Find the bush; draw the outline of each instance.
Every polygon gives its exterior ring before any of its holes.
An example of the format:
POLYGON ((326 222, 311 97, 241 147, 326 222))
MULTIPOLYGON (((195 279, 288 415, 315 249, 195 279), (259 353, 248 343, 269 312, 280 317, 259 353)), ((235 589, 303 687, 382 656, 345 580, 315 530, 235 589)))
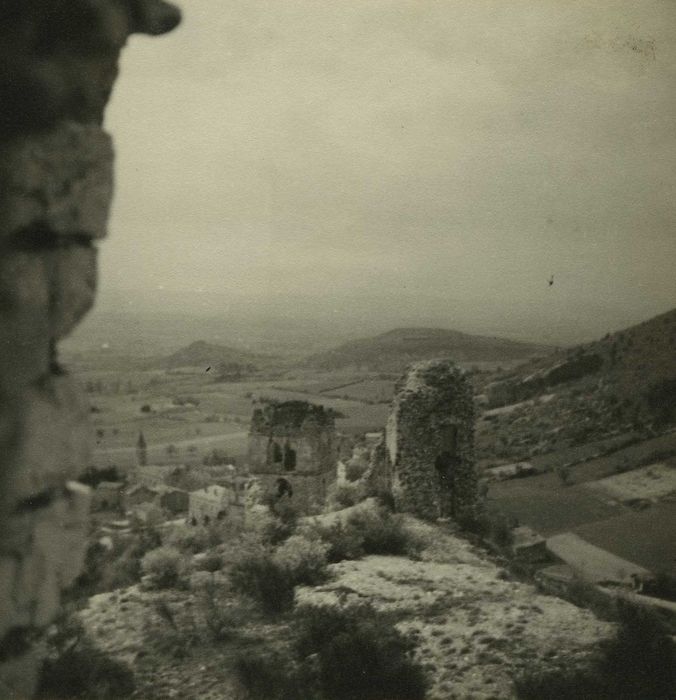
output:
POLYGON ((335 511, 350 507, 365 499, 366 494, 362 485, 354 482, 344 482, 332 484, 327 499, 327 511, 335 511))
POLYGON ((241 653, 235 662, 235 672, 241 685, 245 688, 249 697, 261 700, 322 700, 316 688, 316 680, 311 668, 300 665, 286 650, 266 649, 241 653))
POLYGON ((363 543, 365 538, 353 527, 347 526, 340 521, 329 525, 324 525, 318 522, 308 525, 306 531, 308 537, 317 537, 329 546, 325 556, 329 563, 334 563, 347 559, 360 559, 364 554, 363 543))
POLYGON ((169 588, 177 586, 186 568, 184 556, 177 548, 169 546, 163 546, 150 551, 142 558, 141 567, 144 573, 148 574, 152 577, 154 585, 158 588, 169 588))
POLYGON ((174 659, 182 659, 187 657, 193 648, 201 643, 200 631, 193 615, 189 615, 187 621, 184 616, 179 623, 176 615, 165 600, 160 599, 154 601, 154 611, 160 619, 160 624, 154 623, 146 627, 146 645, 152 648, 161 654, 174 659))
POLYGON ((480 510, 476 512, 468 511, 458 518, 458 523, 462 529, 476 535, 483 540, 489 541, 502 549, 507 549, 513 543, 513 530, 518 524, 515 518, 510 517, 498 511, 488 510, 480 510))
POLYGON ((326 557, 329 562, 333 563, 346 559, 357 559, 367 554, 382 554, 415 556, 422 546, 422 542, 412 536, 405 526, 403 516, 392 513, 384 506, 376 506, 371 508, 355 511, 344 521, 339 520, 327 525, 318 520, 307 524, 303 528, 304 537, 311 539, 319 539, 328 545, 326 557))
POLYGON ((264 527, 263 537, 265 541, 272 545, 281 543, 295 532, 297 525, 299 516, 297 511, 287 498, 278 499, 270 498, 267 504, 271 513, 274 518, 264 527))
POLYGON ((667 630, 651 610, 620 601, 618 608, 620 625, 615 638, 601 645, 600 654, 588 669, 582 670, 576 669, 530 674, 515 681, 515 690, 520 700, 577 700, 581 698, 592 698, 596 700, 674 700, 676 696, 676 645, 667 630))
POLYGON ((327 553, 329 545, 321 541, 308 539, 300 535, 293 535, 277 549, 273 556, 273 560, 281 569, 286 571, 295 585, 316 585, 327 578, 327 553))
POLYGON ((254 652, 241 655, 235 665, 239 680, 251 697, 263 700, 385 700, 423 700, 426 683, 422 668, 410 658, 414 644, 400 634, 386 616, 376 612, 368 605, 353 608, 317 607, 302 608, 296 613, 292 626, 294 642, 286 647, 268 645, 254 652))
POLYGON ((264 613, 271 615, 278 614, 292 607, 294 596, 294 584, 289 572, 276 563, 269 552, 262 551, 255 554, 247 555, 233 565, 230 572, 230 580, 234 590, 250 597, 259 604, 264 613))
POLYGON ((292 608, 295 585, 315 585, 326 579, 327 567, 326 553, 329 546, 317 540, 313 541, 301 536, 292 536, 274 552, 268 548, 262 547, 241 557, 231 568, 230 577, 234 590, 253 598, 261 607, 266 614, 277 614, 292 608))
POLYGON ((238 629, 250 621, 250 611, 237 600, 234 605, 231 597, 226 601, 221 600, 218 594, 220 589, 212 580, 202 587, 201 594, 201 605, 207 630, 212 640, 216 642, 226 641, 234 638, 238 629))
POLYGON ((362 548, 366 554, 406 555, 410 550, 411 538, 405 528, 402 516, 391 513, 381 506, 375 509, 362 509, 351 514, 347 521, 347 526, 357 532, 362 538, 362 548))
POLYGON ((167 544, 184 552, 196 554, 204 551, 210 546, 214 544, 210 531, 205 527, 183 527, 174 529, 169 535, 166 540, 167 544))
POLYGON ((215 552, 210 552, 200 559, 195 568, 199 571, 214 573, 221 570, 223 566, 223 557, 219 554, 215 552))
POLYGON ((422 700, 425 695, 426 681, 421 667, 412 660, 413 643, 402 635, 385 616, 366 605, 344 609, 329 607, 307 607, 300 610, 296 622, 297 634, 296 651, 302 659, 317 655, 319 687, 323 696, 332 700, 422 700))
POLYGON ((129 697, 135 689, 134 674, 127 665, 116 660, 93 646, 86 634, 82 625, 76 618, 65 615, 56 622, 56 631, 47 639, 48 655, 41 669, 38 685, 37 697, 52 700, 72 700, 78 698, 85 700, 113 700, 129 697))

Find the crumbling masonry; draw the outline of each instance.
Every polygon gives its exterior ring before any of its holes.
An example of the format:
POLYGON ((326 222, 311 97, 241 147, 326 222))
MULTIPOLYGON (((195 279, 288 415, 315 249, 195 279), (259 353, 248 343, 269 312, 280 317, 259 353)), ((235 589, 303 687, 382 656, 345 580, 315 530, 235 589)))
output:
POLYGON ((35 642, 57 613, 61 593, 80 573, 86 543, 89 490, 74 480, 89 464, 88 406, 57 359, 57 343, 78 324, 93 304, 97 279, 95 242, 105 236, 113 185, 113 153, 110 139, 100 126, 118 69, 119 53, 131 32, 159 34, 172 29, 181 18, 177 9, 159 0, 4 0, 0 5, 0 698, 28 698, 33 694, 39 663, 35 642))
POLYGON ((398 510, 408 511, 425 518, 451 517, 458 518, 474 508, 477 502, 477 482, 473 454, 474 428, 474 408, 472 387, 459 368, 444 359, 417 363, 411 366, 395 387, 395 396, 387 423, 384 443, 375 449, 371 477, 372 486, 377 493, 391 492, 398 510))
POLYGON ((338 445, 333 414, 322 407, 301 400, 269 404, 254 412, 250 428, 248 461, 250 473, 257 478, 268 497, 277 498, 288 498, 300 512, 306 513, 325 502, 328 487, 336 480, 337 449, 338 445))

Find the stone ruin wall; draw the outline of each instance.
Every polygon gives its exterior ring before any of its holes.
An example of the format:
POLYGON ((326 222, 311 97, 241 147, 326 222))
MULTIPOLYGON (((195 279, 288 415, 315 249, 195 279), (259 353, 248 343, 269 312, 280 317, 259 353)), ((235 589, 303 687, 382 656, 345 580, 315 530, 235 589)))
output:
POLYGON ((333 418, 319 407, 305 402, 286 402, 255 411, 252 420, 249 438, 248 461, 250 473, 256 477, 265 493, 274 494, 277 490, 277 480, 282 478, 289 482, 293 490, 291 501, 300 511, 308 512, 325 502, 328 487, 335 481, 339 443, 333 418), (282 452, 287 443, 296 453, 296 466, 292 469, 286 469, 282 463, 270 462, 269 451, 273 443, 277 444, 282 452))
POLYGON ((437 360, 417 363, 411 366, 397 384, 383 444, 374 450, 374 459, 371 479, 381 490, 389 484, 397 509, 433 519, 445 514, 457 517, 477 506, 477 479, 474 463, 474 407, 472 386, 460 369, 448 361, 437 360), (435 462, 444 449, 442 434, 445 426, 458 426, 455 447, 456 464, 452 467, 452 482, 449 490, 441 489, 435 462))
POLYGON ((95 243, 105 236, 113 186, 113 151, 110 138, 102 129, 103 112, 117 74, 120 51, 133 31, 159 35, 177 25, 181 16, 176 8, 159 0, 3 0, 0 11, 0 698, 28 698, 34 691, 40 661, 37 652, 39 636, 58 613, 61 591, 73 583, 81 570, 86 545, 89 505, 89 490, 75 481, 90 463, 89 405, 57 359, 58 344, 81 320, 94 303, 97 276, 95 243))

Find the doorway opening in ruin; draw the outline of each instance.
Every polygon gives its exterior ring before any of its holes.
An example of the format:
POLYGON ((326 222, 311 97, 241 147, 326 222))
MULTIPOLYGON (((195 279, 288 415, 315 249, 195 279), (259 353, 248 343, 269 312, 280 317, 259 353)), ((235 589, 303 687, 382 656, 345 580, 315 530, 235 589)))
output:
POLYGON ((454 471, 459 462, 457 443, 458 425, 445 425, 440 428, 440 452, 435 461, 435 469, 438 477, 440 513, 441 517, 454 516, 454 471))
POLYGON ((284 447, 284 454, 283 465, 286 470, 291 470, 295 469, 296 465, 296 451, 290 447, 290 446, 287 442, 284 447))
POLYGON ((292 498, 293 494, 293 490, 291 485, 289 481, 283 478, 279 478, 276 482, 277 486, 277 498, 282 498, 285 494, 292 498))
POLYGON ((268 447, 268 459, 276 464, 283 462, 283 454, 281 449, 279 445, 275 442, 271 441, 268 447))

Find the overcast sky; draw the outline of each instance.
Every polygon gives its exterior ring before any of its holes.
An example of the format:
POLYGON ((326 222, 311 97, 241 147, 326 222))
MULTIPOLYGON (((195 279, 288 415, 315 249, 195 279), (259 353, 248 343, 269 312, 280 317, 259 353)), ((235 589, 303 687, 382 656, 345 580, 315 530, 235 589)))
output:
POLYGON ((291 306, 297 314, 374 316, 374 328, 390 322, 410 325, 431 320, 469 332, 498 333, 559 342, 591 338, 676 306, 676 4, 671 0, 574 1, 388 0, 196 0, 183 3, 184 22, 173 34, 160 38, 132 37, 106 120, 117 144, 117 189, 109 239, 102 245, 100 308, 111 308, 123 298, 130 306, 213 310, 291 306))

